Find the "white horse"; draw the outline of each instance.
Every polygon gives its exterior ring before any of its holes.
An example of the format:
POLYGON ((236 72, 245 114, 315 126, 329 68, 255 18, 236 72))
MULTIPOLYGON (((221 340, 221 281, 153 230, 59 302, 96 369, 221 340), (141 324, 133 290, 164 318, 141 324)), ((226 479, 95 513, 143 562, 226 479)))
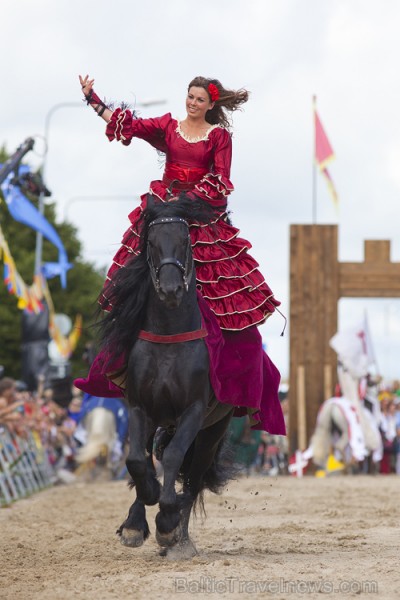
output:
POLYGON ((89 475, 91 479, 95 479, 99 475, 105 475, 109 478, 115 477, 122 467, 123 449, 117 430, 117 418, 113 411, 103 406, 96 406, 90 409, 79 425, 74 437, 82 444, 76 455, 76 460, 80 465, 77 473, 89 475))
POLYGON ((115 418, 112 412, 102 407, 96 407, 86 415, 82 424, 86 434, 86 439, 84 445, 78 450, 76 458, 77 462, 82 463, 86 463, 94 460, 100 457, 110 457, 116 440, 116 427, 115 418))
POLYGON ((370 391, 369 399, 374 409, 369 410, 359 396, 360 381, 368 375, 368 358, 365 352, 362 339, 356 331, 338 334, 331 339, 330 344, 338 355, 338 379, 342 393, 342 397, 334 397, 327 400, 322 404, 317 419, 316 427, 310 442, 310 446, 304 453, 306 458, 312 458, 315 464, 324 468, 330 454, 336 454, 347 466, 364 461, 370 455, 375 463, 382 459, 382 441, 378 426, 379 420, 379 406, 372 402, 372 395, 370 391))

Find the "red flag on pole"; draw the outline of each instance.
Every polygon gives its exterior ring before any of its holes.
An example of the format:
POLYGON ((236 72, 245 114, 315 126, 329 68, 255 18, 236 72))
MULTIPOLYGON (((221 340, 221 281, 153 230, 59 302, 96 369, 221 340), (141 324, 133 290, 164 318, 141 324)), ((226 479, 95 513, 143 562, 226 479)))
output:
POLYGON ((314 111, 315 133, 315 159, 322 175, 323 175, 328 186, 328 189, 336 206, 338 203, 338 196, 332 179, 327 169, 329 162, 335 158, 334 153, 328 138, 325 132, 318 114, 315 107, 315 99, 314 102, 314 111))
POLYGON ((315 122, 315 156, 318 164, 321 169, 325 168, 328 163, 334 158, 334 153, 323 127, 316 109, 314 110, 315 122))

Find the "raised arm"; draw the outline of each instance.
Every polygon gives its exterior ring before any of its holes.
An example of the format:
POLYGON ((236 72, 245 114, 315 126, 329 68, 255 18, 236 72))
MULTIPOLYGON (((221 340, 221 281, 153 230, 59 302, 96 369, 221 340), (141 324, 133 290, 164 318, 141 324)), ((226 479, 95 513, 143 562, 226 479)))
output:
POLYGON ((84 78, 79 74, 79 79, 83 93, 87 102, 104 121, 109 122, 111 118, 112 112, 101 100, 93 90, 94 79, 90 79, 87 74, 84 78))
POLYGON ((127 108, 117 108, 114 110, 110 110, 93 90, 94 79, 90 79, 88 75, 84 77, 79 75, 79 79, 83 93, 87 102, 103 120, 107 122, 106 135, 110 141, 115 140, 120 141, 125 145, 129 145, 133 137, 140 138, 148 142, 154 147, 162 152, 166 152, 165 135, 165 129, 171 121, 171 117, 170 113, 159 117, 143 119, 136 116, 135 111, 127 108))

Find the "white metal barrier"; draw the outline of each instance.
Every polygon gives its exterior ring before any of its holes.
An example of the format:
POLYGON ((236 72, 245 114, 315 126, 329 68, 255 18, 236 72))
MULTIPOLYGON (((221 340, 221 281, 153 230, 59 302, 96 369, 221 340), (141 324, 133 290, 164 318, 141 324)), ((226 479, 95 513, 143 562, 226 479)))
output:
POLYGON ((7 506, 18 499, 27 497, 33 493, 50 486, 53 480, 53 471, 41 442, 39 435, 31 431, 26 438, 12 433, 4 426, 0 426, 0 506, 7 506))

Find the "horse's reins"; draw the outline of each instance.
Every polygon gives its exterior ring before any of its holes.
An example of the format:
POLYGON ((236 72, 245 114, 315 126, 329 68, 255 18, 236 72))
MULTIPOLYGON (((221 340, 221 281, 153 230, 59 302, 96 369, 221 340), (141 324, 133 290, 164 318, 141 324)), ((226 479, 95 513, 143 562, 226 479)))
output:
MULTIPOLYGON (((152 280, 157 293, 160 289, 160 282, 159 275, 162 267, 169 264, 177 267, 182 274, 183 281, 186 292, 188 291, 190 282, 193 274, 193 268, 189 271, 191 252, 190 254, 191 242, 189 232, 189 225, 187 221, 180 217, 160 217, 150 222, 148 228, 158 225, 169 223, 181 223, 185 225, 188 231, 185 261, 184 266, 176 257, 168 257, 161 260, 158 266, 155 265, 151 253, 147 247, 147 260, 152 280)), ((208 335, 205 327, 197 330, 178 334, 166 335, 162 335, 156 334, 142 330, 139 331, 138 338, 147 341, 155 343, 176 343, 190 341, 204 338, 208 335)))

